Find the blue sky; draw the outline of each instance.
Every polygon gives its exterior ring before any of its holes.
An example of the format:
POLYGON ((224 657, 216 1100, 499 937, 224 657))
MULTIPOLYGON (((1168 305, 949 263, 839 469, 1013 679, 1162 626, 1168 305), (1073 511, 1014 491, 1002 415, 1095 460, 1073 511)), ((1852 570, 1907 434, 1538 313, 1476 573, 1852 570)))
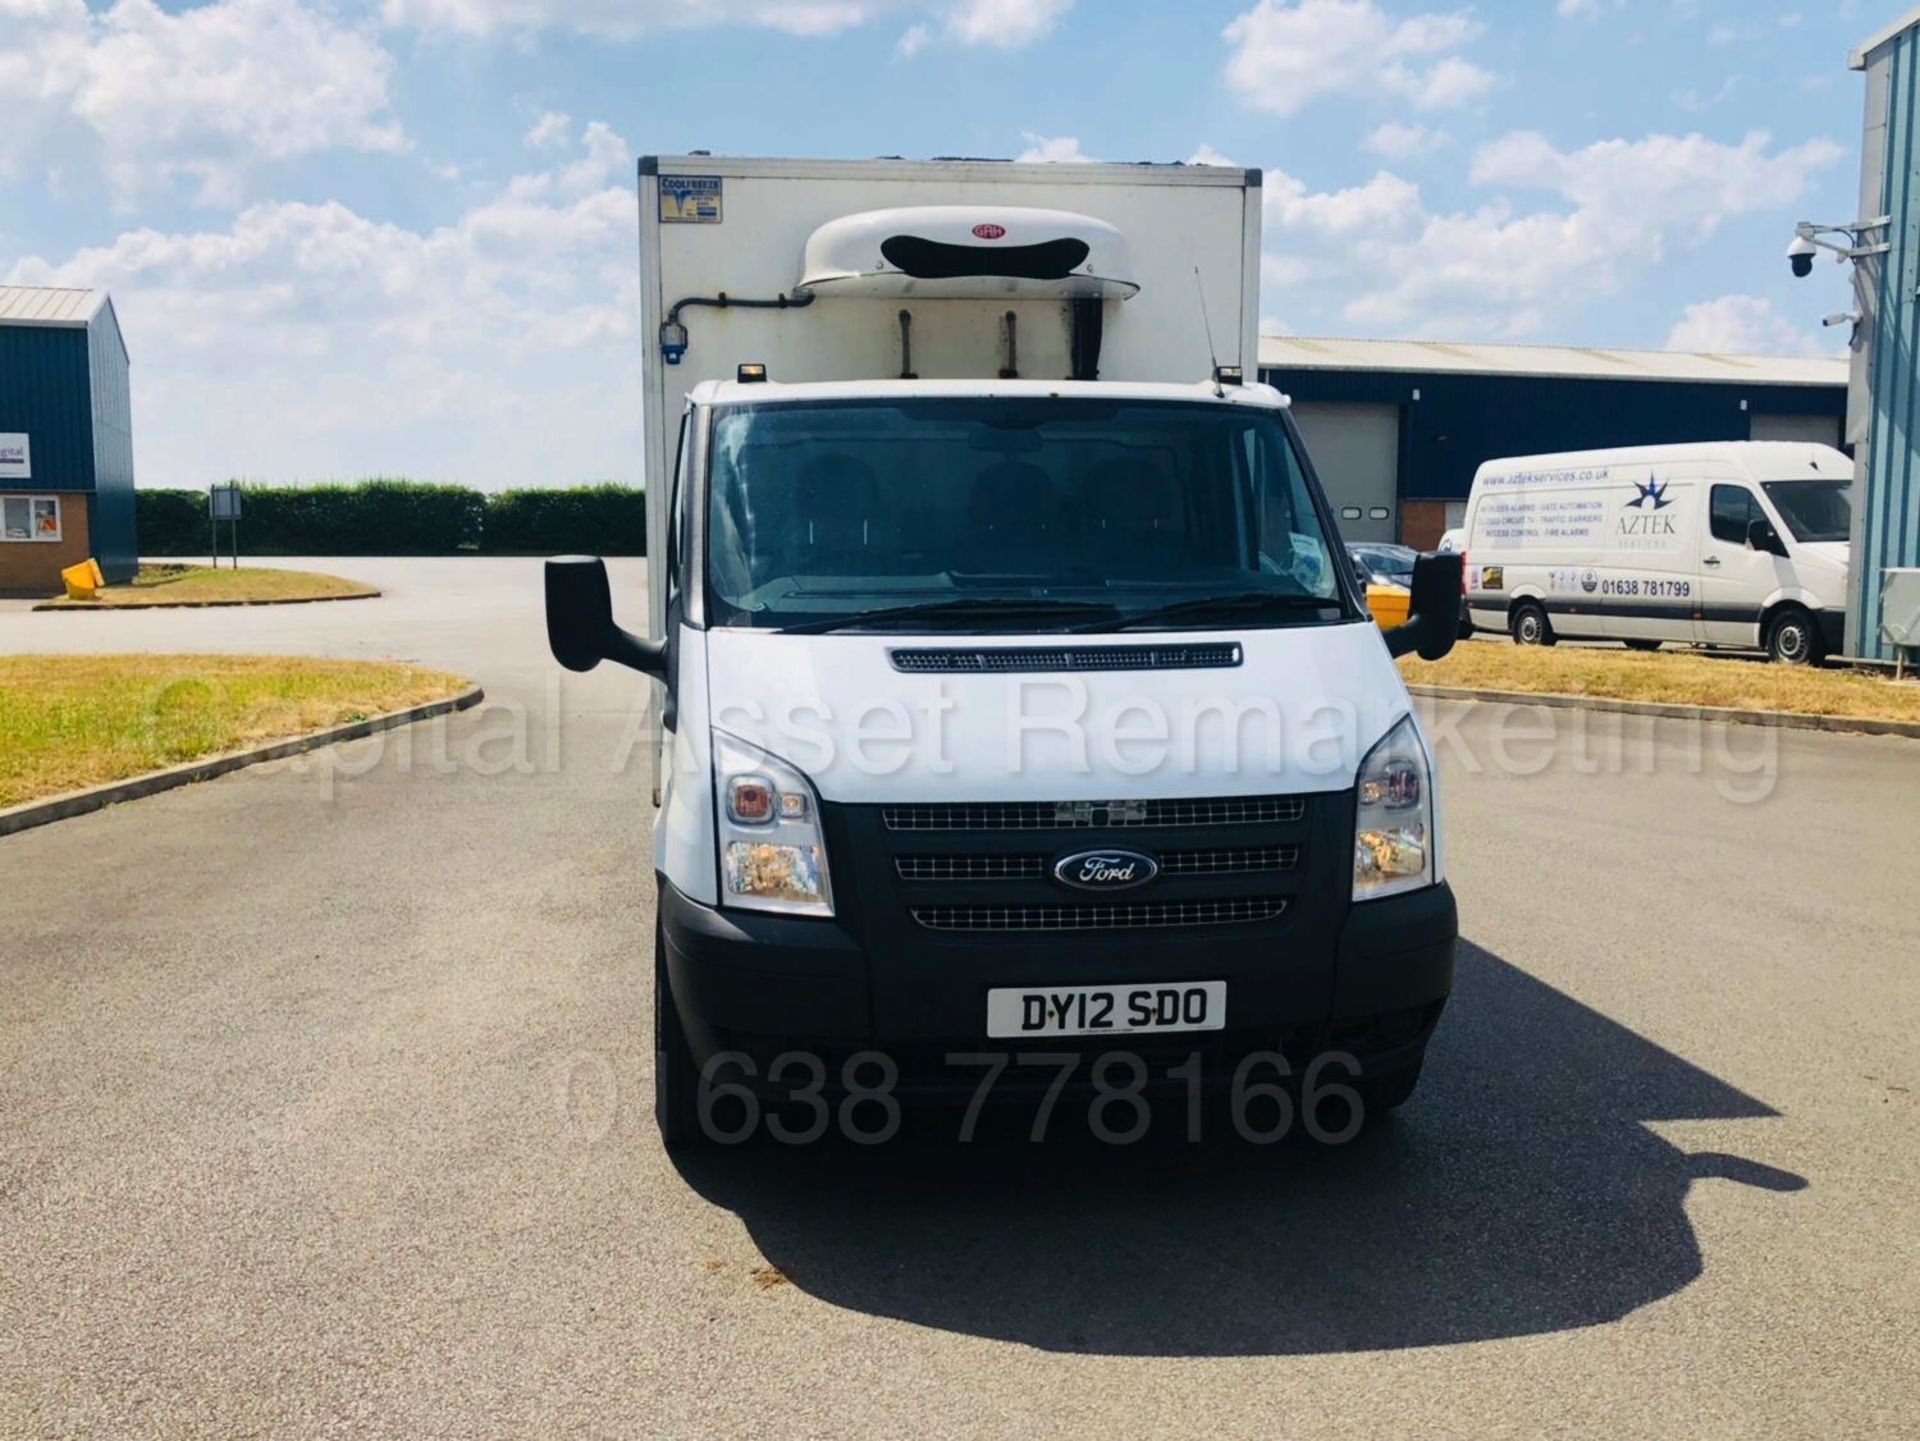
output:
POLYGON ((215 0, 201 5, 0 0, 0 280, 111 287, 134 355, 137 459, 143 485, 402 473, 497 486, 639 478, 633 157, 696 148, 744 154, 966 154, 1059 159, 1225 159, 1268 171, 1264 315, 1270 328, 1325 335, 1400 335, 1775 352, 1838 349, 1818 318, 1849 303, 1839 266, 1793 282, 1781 257, 1794 219, 1849 220, 1855 211, 1862 90, 1846 54, 1906 0, 1510 0, 1462 7, 1432 0, 215 0))

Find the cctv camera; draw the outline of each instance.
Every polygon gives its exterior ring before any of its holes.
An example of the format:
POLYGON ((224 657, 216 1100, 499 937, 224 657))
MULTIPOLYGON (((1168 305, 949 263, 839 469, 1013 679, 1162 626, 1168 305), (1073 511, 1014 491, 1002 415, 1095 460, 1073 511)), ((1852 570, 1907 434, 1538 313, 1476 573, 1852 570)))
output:
POLYGON ((1818 252, 1817 246, 1804 235, 1797 235, 1786 250, 1792 273, 1796 278, 1805 278, 1811 274, 1814 258, 1818 252))

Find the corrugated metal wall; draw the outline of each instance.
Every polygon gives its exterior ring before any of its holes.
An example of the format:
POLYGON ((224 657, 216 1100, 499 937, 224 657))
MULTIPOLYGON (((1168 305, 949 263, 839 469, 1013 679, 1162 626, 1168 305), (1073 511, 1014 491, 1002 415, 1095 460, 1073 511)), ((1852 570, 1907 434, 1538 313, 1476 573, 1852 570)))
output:
POLYGON ((95 497, 91 535, 96 557, 110 582, 130 579, 137 565, 137 527, 128 357, 111 302, 104 306, 89 329, 95 497))
POLYGON ((32 475, 25 487, 36 491, 91 492, 88 535, 108 580, 130 579, 138 559, 128 359, 110 303, 86 329, 48 326, 0 326, 0 432, 25 432, 31 437, 32 475))
POLYGON ((1856 476, 1852 555, 1853 604, 1849 608, 1847 652, 1867 658, 1891 660, 1891 649, 1880 640, 1882 574, 1885 568, 1920 566, 1920 482, 1915 463, 1916 423, 1920 421, 1920 368, 1915 362, 1920 342, 1920 192, 1920 155, 1916 155, 1916 117, 1920 112, 1920 30, 1909 29, 1867 59, 1867 118, 1863 148, 1863 218, 1889 214, 1891 253, 1858 266, 1858 281, 1868 343, 1863 356, 1866 446, 1856 476))
POLYGON ((31 436, 32 488, 56 491, 88 491, 94 485, 93 406, 89 381, 88 334, 81 329, 0 325, 0 432, 25 432, 31 436))
POLYGON ((1399 493, 1403 498, 1465 499, 1479 465, 1498 457, 1615 446, 1749 439, 1752 413, 1831 417, 1837 436, 1846 405, 1842 387, 1752 386, 1664 381, 1589 380, 1573 378, 1268 369, 1261 376, 1297 401, 1399 404, 1403 418, 1399 493))

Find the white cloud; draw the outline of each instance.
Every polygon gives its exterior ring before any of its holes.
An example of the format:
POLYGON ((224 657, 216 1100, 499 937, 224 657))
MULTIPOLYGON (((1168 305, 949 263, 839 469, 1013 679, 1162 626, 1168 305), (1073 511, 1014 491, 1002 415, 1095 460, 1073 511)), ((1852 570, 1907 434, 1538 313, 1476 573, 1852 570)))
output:
MULTIPOLYGON (((383 0, 382 14, 387 24, 473 36, 558 29, 626 39, 665 30, 734 26, 768 28, 800 36, 831 36, 890 14, 919 11, 938 22, 946 36, 962 44, 1015 50, 1045 36, 1072 7, 1072 0, 851 0, 592 0, 383 0)), ((916 20, 897 42, 897 52, 910 58, 934 38, 932 25, 916 20)))
POLYGON ((1623 7, 1624 0, 1557 0, 1556 13, 1563 18, 1587 17, 1592 18, 1597 17, 1605 11, 1617 11, 1623 7))
POLYGON ((1731 146, 1693 136, 1610 141, 1563 153, 1537 134, 1520 131, 1482 148, 1471 167, 1478 186, 1551 190, 1561 204, 1529 213, 1505 193, 1467 211, 1429 212, 1414 185, 1385 170, 1360 187, 1315 193, 1285 175, 1270 176, 1266 211, 1271 255, 1283 256, 1291 274, 1284 280, 1268 267, 1268 285, 1304 284, 1310 277, 1316 293, 1347 296, 1338 313, 1341 324, 1373 331, 1438 335, 1526 337, 1597 299, 1619 293, 1678 246, 1700 246, 1730 217, 1788 208, 1799 200, 1813 175, 1840 159, 1839 149, 1821 140, 1775 151, 1761 135, 1731 146))
POLYGON ((5 95, 6 125, 0 132, 0 173, 16 173, 79 142, 98 145, 97 166, 124 201, 158 184, 189 180, 205 203, 236 204, 250 166, 336 148, 392 152, 405 146, 402 130, 387 112, 393 59, 371 35, 303 7, 298 0, 222 0, 170 14, 148 0, 120 0, 104 13, 91 14, 80 0, 8 0, 8 33, 0 45, 0 95, 5 95))
POLYGON ((1263 292, 1283 291, 1305 286, 1327 268, 1299 256, 1267 252, 1262 256, 1261 269, 1263 292))
POLYGON ((1365 149, 1388 158, 1404 160, 1428 153, 1449 143, 1450 138, 1445 131, 1418 124, 1387 122, 1376 127, 1362 140, 1365 149))
POLYGON ((1017 162, 1097 163, 1096 158, 1083 153, 1078 138, 1073 136, 1047 137, 1030 131, 1022 133, 1028 147, 1015 157, 1017 162))
POLYGON ((387 24, 484 37, 499 31, 524 32, 556 27, 625 39, 656 31, 736 24, 764 27, 804 36, 829 35, 863 23, 888 6, 885 0, 716 0, 691 5, 685 0, 383 0, 382 15, 387 24))
POLYGON ((639 392, 633 199, 623 139, 596 121, 546 170, 520 176, 446 225, 421 230, 372 219, 341 203, 270 202, 249 206, 224 227, 172 232, 142 227, 65 257, 24 259, 2 278, 10 282, 110 287, 133 354, 141 482, 198 485, 229 474, 290 478, 403 472, 492 485, 558 483, 603 476, 636 480, 640 449, 632 398, 639 392))
POLYGON ((542 114, 526 134, 525 141, 527 146, 534 149, 552 149, 566 145, 571 131, 571 120, 568 115, 555 111, 549 111, 542 114))
POLYGON ((629 152, 626 142, 604 122, 594 121, 586 126, 579 143, 582 155, 554 169, 514 177, 508 184, 505 196, 516 201, 544 200, 578 196, 608 185, 626 182, 626 168, 629 152))
POLYGON ((1751 132, 1736 146, 1695 135, 1653 135, 1638 141, 1608 140, 1571 152, 1559 151, 1537 132, 1514 132, 1480 149, 1470 175, 1475 184, 1556 190, 1584 211, 1633 230, 1664 233, 1684 228, 1697 238, 1706 238, 1727 217, 1793 204, 1804 195, 1814 174, 1842 160, 1843 150, 1827 140, 1813 140, 1785 150, 1769 151, 1770 138, 1763 132, 1751 132))
POLYGON ((1020 48, 1046 35, 1073 4, 1073 0, 950 0, 946 25, 949 34, 963 43, 1005 49, 1020 48))
POLYGON ((1224 155, 1206 143, 1202 143, 1186 161, 1187 165, 1238 168, 1235 161, 1224 155))
POLYGON ((1417 14, 1394 20, 1372 0, 1257 0, 1255 7, 1236 18, 1222 33, 1234 48, 1225 71, 1228 86, 1254 108, 1288 117, 1317 99, 1337 94, 1399 98, 1422 108, 1452 108, 1485 96, 1498 81, 1490 72, 1454 54, 1477 37, 1482 28, 1467 11, 1417 14))
POLYGON ((1364 184, 1333 192, 1312 194, 1304 183, 1281 171, 1268 171, 1264 187, 1264 213, 1267 220, 1285 230, 1306 229, 1337 237, 1363 230, 1374 234, 1402 230, 1420 219, 1424 211, 1417 186, 1383 170, 1364 184))
POLYGON ((1459 107, 1485 97, 1496 87, 1497 79, 1491 72, 1457 57, 1446 57, 1423 75, 1408 74, 1409 96, 1417 107, 1424 109, 1445 109, 1459 107))
POLYGON ((1816 355, 1828 352, 1817 339, 1778 313, 1770 299, 1734 293, 1687 306, 1667 338, 1666 349, 1741 355, 1816 355))

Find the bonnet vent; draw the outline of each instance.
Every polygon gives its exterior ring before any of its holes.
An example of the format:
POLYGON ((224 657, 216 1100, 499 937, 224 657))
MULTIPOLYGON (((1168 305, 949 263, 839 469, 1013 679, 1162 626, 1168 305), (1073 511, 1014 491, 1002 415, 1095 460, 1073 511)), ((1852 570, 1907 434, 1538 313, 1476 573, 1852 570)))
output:
POLYGON ((1238 668, 1243 663, 1242 647, 1235 642, 1180 645, 1141 645, 1081 647, 934 648, 894 649, 889 654, 895 670, 906 673, 1038 673, 1238 668))

